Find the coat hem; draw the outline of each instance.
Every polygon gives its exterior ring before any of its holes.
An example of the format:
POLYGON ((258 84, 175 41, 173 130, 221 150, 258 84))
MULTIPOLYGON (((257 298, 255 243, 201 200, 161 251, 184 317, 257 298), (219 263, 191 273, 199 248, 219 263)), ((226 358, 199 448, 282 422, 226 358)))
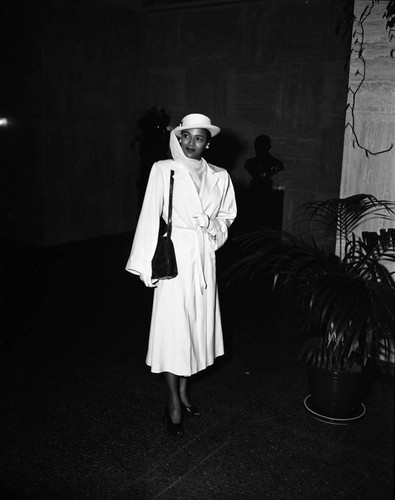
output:
POLYGON ((151 373, 157 374, 164 373, 166 372, 171 373, 177 376, 185 377, 189 377, 198 373, 202 371, 203 371, 211 366, 213 366, 216 359, 224 355, 224 353, 218 355, 216 355, 212 363, 208 364, 203 368, 197 370, 191 371, 188 374, 184 373, 178 373, 169 369, 169 370, 163 369, 165 370, 161 370, 153 369, 151 365, 147 362, 145 364, 151 368, 151 373))

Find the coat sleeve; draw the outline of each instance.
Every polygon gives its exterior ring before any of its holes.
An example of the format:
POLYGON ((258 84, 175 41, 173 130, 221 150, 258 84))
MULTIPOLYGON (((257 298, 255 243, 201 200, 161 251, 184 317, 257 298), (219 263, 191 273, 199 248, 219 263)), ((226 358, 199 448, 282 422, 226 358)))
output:
POLYGON ((134 237, 130 255, 126 265, 126 270, 134 274, 152 274, 152 267, 151 263, 157 244, 160 219, 163 210, 164 186, 162 170, 157 162, 152 167, 147 185, 145 194, 134 237))
POLYGON ((236 217, 237 213, 237 208, 234 188, 230 177, 227 172, 226 175, 220 208, 215 218, 211 219, 213 227, 213 230, 209 232, 215 237, 215 251, 222 247, 228 238, 228 229, 236 217))

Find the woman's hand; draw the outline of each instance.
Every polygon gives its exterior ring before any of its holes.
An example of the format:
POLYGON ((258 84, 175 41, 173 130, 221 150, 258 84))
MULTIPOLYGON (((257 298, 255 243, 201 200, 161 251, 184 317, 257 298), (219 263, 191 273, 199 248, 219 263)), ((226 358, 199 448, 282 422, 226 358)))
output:
POLYGON ((153 280, 151 276, 143 273, 141 273, 140 276, 139 275, 141 282, 142 280, 145 286, 150 288, 155 287, 157 286, 159 279, 153 280))
POLYGON ((208 215, 206 214, 200 213, 202 214, 197 214, 193 215, 193 217, 196 221, 198 226, 202 228, 202 229, 206 229, 209 227, 210 223, 210 219, 208 215))
POLYGON ((215 237, 215 230, 213 222, 207 214, 196 214, 192 216, 195 218, 198 226, 199 227, 203 230, 208 232, 213 236, 215 237))

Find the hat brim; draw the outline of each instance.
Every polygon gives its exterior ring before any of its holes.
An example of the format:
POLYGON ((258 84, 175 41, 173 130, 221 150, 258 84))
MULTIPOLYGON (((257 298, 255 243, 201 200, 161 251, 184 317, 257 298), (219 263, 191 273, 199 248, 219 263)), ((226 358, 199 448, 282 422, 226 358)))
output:
POLYGON ((220 128, 214 125, 204 125, 198 123, 194 124, 190 124, 186 126, 181 126, 181 125, 174 128, 173 131, 178 138, 180 136, 182 131, 185 130, 193 129, 197 128, 201 129, 205 129, 209 131, 212 137, 216 136, 221 130, 220 128))

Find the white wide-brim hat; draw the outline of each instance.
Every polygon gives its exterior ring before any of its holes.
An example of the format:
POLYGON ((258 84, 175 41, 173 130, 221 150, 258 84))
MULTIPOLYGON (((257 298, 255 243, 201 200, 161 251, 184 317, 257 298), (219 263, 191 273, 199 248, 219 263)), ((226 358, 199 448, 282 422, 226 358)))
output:
POLYGON ((184 117, 181 122, 179 126, 175 127, 173 131, 174 131, 175 135, 180 136, 183 130, 199 128, 200 129, 207 129, 210 133, 212 137, 216 135, 220 132, 220 128, 212 124, 210 118, 202 114, 195 113, 189 114, 184 117))

